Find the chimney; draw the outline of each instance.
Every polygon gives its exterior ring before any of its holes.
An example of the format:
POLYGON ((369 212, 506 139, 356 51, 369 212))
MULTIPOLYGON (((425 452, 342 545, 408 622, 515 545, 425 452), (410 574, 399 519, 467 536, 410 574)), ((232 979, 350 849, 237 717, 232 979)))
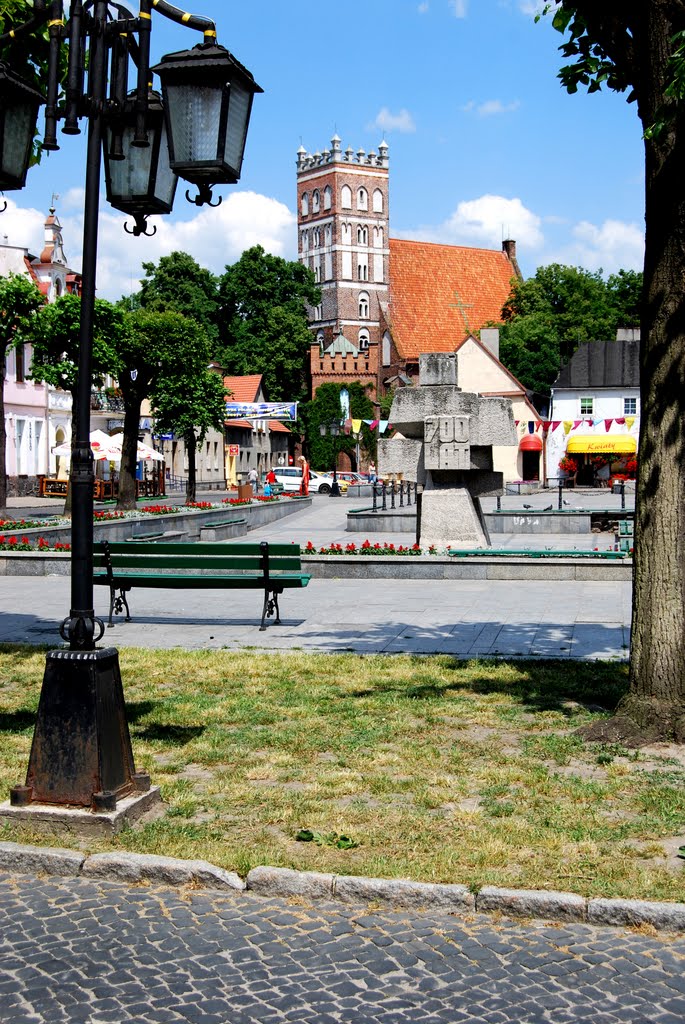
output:
POLYGON ((523 276, 518 265, 516 251, 516 241, 512 239, 507 239, 502 242, 502 250, 510 261, 513 267, 516 276, 519 280, 523 280, 523 276))
POLYGON ((499 360, 499 328, 482 328, 480 332, 480 342, 499 360))

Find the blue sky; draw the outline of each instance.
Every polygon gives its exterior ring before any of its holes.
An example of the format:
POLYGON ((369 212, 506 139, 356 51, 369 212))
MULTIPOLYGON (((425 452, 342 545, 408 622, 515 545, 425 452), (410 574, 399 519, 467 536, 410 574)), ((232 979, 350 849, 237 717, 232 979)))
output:
MULTIPOLYGON (((253 0, 247 5, 214 0, 186 0, 180 5, 216 20, 219 40, 252 71, 265 93, 255 99, 241 182, 224 190, 221 208, 199 210, 185 201, 185 184, 181 181, 172 215, 157 219, 158 233, 153 239, 136 239, 122 232, 125 218, 102 202, 98 294, 113 299, 136 288, 143 262, 182 248, 217 273, 255 242, 286 258, 296 259, 295 154, 301 142, 310 153, 325 148, 336 131, 344 147, 376 149, 384 135, 390 147, 390 215, 392 236, 498 248, 504 236, 516 238, 523 275, 531 275, 539 265, 557 261, 612 272, 621 267, 641 268, 643 243, 643 146, 635 105, 612 93, 566 95, 556 77, 561 59, 557 49, 562 39, 547 23, 534 24, 535 0, 253 0)), ((75 269, 80 267, 84 162, 83 140, 61 136, 63 148, 30 171, 26 189, 8 194, 9 208, 0 218, 0 238, 40 251, 44 218, 54 192, 68 258, 75 269)), ((200 42, 202 37, 153 13, 153 57, 200 42)))

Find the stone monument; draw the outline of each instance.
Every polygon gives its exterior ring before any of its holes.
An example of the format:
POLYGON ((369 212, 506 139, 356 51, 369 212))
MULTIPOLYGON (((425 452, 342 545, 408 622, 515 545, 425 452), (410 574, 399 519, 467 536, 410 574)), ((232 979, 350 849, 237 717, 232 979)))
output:
POLYGON ((456 353, 431 353, 419 356, 419 385, 398 390, 392 403, 390 421, 398 433, 391 439, 378 441, 379 474, 413 482, 424 488, 417 507, 417 540, 422 546, 487 547, 490 541, 478 498, 503 493, 503 475, 493 471, 493 446, 516 445, 517 439, 510 400, 502 398, 481 398, 477 394, 464 392, 458 386, 458 362, 456 353))

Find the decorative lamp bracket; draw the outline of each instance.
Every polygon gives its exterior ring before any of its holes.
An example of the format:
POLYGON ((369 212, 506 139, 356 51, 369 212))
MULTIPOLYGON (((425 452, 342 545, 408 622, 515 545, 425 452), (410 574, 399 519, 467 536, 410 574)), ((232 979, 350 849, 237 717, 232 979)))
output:
POLYGON ((213 208, 218 207, 223 202, 223 197, 219 197, 216 202, 212 202, 213 195, 211 186, 204 184, 198 184, 198 195, 192 198, 188 189, 186 192, 186 197, 187 201, 199 207, 204 205, 208 205, 213 208))
POLYGON ((136 237, 143 235, 149 237, 153 237, 157 231, 157 226, 152 226, 152 230, 148 230, 147 217, 145 214, 134 214, 135 224, 133 228, 129 228, 127 223, 124 224, 124 228, 125 232, 136 237))

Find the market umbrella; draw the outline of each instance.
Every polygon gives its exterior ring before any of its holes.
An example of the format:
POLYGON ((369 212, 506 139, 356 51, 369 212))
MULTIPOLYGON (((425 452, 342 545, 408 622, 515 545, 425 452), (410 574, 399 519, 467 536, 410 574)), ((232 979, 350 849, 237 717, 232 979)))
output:
MULTIPOLYGON (((137 461, 157 461, 164 462, 164 455, 156 451, 149 446, 139 441, 137 448, 137 461)), ((122 448, 124 434, 121 432, 111 436, 110 440, 117 445, 120 453, 122 448)), ((118 457, 121 458, 121 453, 118 457)))
MULTIPOLYGON (((90 433, 89 441, 94 457, 95 461, 120 461, 121 457, 121 445, 116 442, 112 437, 101 430, 97 429, 90 433)), ((53 453, 57 456, 70 458, 72 452, 71 443, 64 443, 52 449, 53 453)))

